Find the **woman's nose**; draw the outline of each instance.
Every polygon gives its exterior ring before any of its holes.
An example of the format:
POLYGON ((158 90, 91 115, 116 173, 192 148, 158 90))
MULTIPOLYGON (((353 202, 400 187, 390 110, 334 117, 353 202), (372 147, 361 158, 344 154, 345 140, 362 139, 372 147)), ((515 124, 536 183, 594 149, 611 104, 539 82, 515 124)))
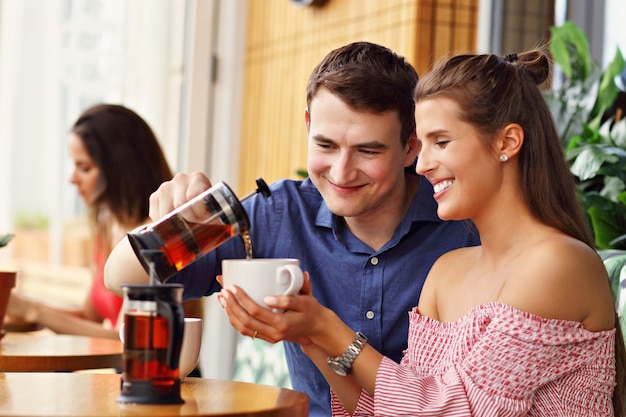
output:
POLYGON ((420 175, 423 175, 432 169, 432 163, 427 153, 426 151, 425 153, 423 147, 417 157, 416 168, 416 173, 420 175))
POLYGON ((77 171, 73 170, 68 179, 68 182, 71 184, 76 185, 78 182, 76 172, 77 171))

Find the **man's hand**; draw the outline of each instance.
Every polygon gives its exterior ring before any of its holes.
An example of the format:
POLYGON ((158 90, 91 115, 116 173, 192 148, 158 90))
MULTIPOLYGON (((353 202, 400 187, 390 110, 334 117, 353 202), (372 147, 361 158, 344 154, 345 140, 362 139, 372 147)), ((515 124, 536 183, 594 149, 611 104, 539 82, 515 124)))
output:
MULTIPOLYGON (((276 313, 269 309, 256 303, 239 287, 235 286, 227 289, 223 289, 218 298, 232 326, 243 335, 264 340, 270 343, 274 343, 285 340, 305 345, 311 343, 308 335, 313 325, 312 321, 316 321, 319 316, 315 311, 325 308, 319 304, 312 295, 312 288, 306 272, 304 282, 299 295, 295 296, 284 296, 268 297, 268 302, 275 303, 274 307, 287 310, 283 313, 276 313)), ((218 281, 222 283, 221 277, 217 277, 218 281)))
MULTIPOLYGON (((211 187, 211 183, 204 173, 197 171, 190 174, 179 173, 175 175, 173 179, 162 184, 150 197, 149 217, 154 221, 159 219, 211 187)), ((194 219, 188 219, 190 222, 194 219)))

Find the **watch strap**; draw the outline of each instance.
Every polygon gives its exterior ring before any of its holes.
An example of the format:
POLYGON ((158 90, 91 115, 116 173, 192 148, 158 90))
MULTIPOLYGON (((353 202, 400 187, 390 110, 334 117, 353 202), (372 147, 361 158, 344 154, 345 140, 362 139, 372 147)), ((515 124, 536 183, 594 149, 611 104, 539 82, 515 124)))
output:
POLYGON ((355 358, 359 355, 363 348, 366 344, 367 340, 366 336, 360 332, 357 332, 355 338, 350 345, 349 345, 344 353, 338 356, 326 358, 330 367, 336 372, 341 375, 347 375, 350 371, 355 358))

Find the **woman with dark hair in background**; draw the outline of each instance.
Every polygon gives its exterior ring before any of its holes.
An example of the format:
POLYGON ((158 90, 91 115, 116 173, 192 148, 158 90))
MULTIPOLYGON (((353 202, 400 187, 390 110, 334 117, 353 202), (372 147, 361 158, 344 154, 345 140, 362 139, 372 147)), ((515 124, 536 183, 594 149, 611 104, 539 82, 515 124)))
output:
MULTIPOLYGON (((7 313, 11 319, 35 322, 58 333, 103 337, 115 339, 119 337, 117 328, 121 323, 122 298, 106 289, 103 279, 104 264, 113 246, 125 236, 127 232, 149 221, 148 214, 150 194, 156 190, 161 183, 172 178, 172 173, 156 137, 150 127, 138 114, 121 105, 99 104, 84 111, 72 127, 69 139, 69 153, 74 162, 74 169, 69 181, 75 185, 80 196, 89 209, 89 218, 94 234, 93 281, 82 306, 70 307, 60 307, 15 291, 12 294, 7 313)), ((199 307, 193 312, 189 311, 187 315, 202 317, 201 301, 195 301, 190 305, 186 302, 186 311, 193 307, 199 307)))

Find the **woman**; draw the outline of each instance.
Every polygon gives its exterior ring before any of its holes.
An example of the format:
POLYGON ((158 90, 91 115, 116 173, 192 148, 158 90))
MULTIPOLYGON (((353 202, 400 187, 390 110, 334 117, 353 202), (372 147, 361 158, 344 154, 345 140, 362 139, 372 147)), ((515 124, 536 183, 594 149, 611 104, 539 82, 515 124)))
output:
POLYGON ((74 169, 69 181, 75 185, 82 200, 89 208, 90 223, 93 227, 95 239, 93 264, 94 270, 93 282, 82 306, 60 308, 13 291, 7 314, 15 319, 38 323, 58 333, 75 334, 118 339, 122 299, 105 288, 103 280, 103 270, 106 259, 112 248, 127 232, 148 221, 149 197, 163 182, 171 179, 172 174, 154 133, 145 121, 133 111, 120 105, 101 104, 92 107, 83 112, 72 127, 69 140, 69 153, 74 162, 74 169))
POLYGON ((230 320, 240 332, 273 342, 283 339, 297 341, 328 379, 333 391, 334 415, 427 416, 623 416, 624 395, 624 345, 604 265, 593 247, 593 239, 576 195, 575 189, 551 115, 538 87, 549 79, 551 59, 540 49, 501 58, 494 55, 459 55, 443 61, 419 81, 415 94, 417 134, 421 146, 416 171, 432 182, 439 215, 444 220, 471 219, 479 232, 482 245, 454 250, 442 256, 431 268, 417 307, 410 312, 408 347, 400 365, 383 356, 366 343, 366 337, 347 327, 338 316, 312 299, 309 283, 303 295, 266 298, 268 306, 290 310, 282 316, 257 307, 240 288, 224 289, 219 297, 230 320))

